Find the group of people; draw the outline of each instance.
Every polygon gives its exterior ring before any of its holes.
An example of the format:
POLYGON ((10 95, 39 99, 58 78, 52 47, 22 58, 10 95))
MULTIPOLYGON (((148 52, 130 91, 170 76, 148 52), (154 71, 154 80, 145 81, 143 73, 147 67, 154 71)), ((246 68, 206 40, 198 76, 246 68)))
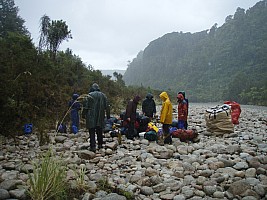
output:
MULTIPOLYGON (((110 117, 110 107, 106 95, 100 91, 98 84, 94 83, 91 87, 88 95, 83 103, 82 117, 86 120, 86 127, 89 131, 90 139, 90 150, 96 153, 96 134, 97 136, 97 141, 98 149, 103 148, 103 129, 105 125, 105 115, 108 120, 110 117)), ((172 144, 172 138, 169 132, 169 128, 173 122, 173 107, 167 92, 162 92, 159 96, 162 101, 162 106, 160 114, 160 123, 162 124, 163 138, 164 144, 172 144)), ((126 137, 129 139, 134 139, 135 133, 135 124, 137 116, 136 113, 138 104, 141 100, 141 96, 136 95, 133 99, 129 101, 126 107, 126 110, 123 121, 124 120, 128 122, 128 131, 126 137)), ((188 101, 185 97, 185 92, 182 91, 177 94, 178 110, 178 129, 187 129, 188 125, 187 121, 188 111, 188 101)), ((69 102, 69 106, 71 110, 71 128, 72 132, 79 128, 79 117, 78 112, 81 108, 81 104, 77 100, 79 96, 78 94, 73 94, 73 99, 69 102)), ((156 112, 156 104, 151 93, 148 93, 145 99, 142 103, 142 113, 149 118, 150 122, 155 116, 156 112)))
MULTIPOLYGON (((164 144, 172 144, 172 138, 170 134, 169 129, 174 120, 172 115, 173 111, 173 107, 167 92, 162 92, 159 96, 163 102, 160 115, 160 123, 162 124, 163 136, 163 140, 164 144)), ((135 126, 137 105, 142 98, 138 95, 133 98, 134 99, 129 101, 126 108, 126 112, 124 118, 124 120, 128 121, 128 131, 126 137, 129 139, 133 139, 135 135, 135 126)), ((188 99, 185 98, 185 91, 180 91, 177 96, 178 108, 178 129, 187 129, 188 125, 187 121, 188 111, 188 99)), ((148 93, 145 100, 142 103, 142 111, 145 116, 149 117, 150 120, 155 116, 156 112, 156 105, 152 94, 148 93)))

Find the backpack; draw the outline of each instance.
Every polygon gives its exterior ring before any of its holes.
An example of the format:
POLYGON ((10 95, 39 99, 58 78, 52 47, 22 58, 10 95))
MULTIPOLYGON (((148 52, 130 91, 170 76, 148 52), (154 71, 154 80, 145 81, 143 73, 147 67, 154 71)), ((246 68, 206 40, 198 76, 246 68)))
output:
POLYGON ((144 138, 148 140, 149 141, 157 141, 157 133, 155 131, 151 130, 152 131, 149 131, 144 134, 144 138))
POLYGON ((30 124, 25 124, 24 127, 24 134, 31 134, 32 132, 33 124, 29 123, 30 124))
POLYGON ((146 131, 146 130, 148 126, 148 124, 150 121, 149 117, 145 116, 139 116, 141 117, 137 118, 138 124, 139 122, 139 127, 137 127, 138 131, 138 132, 142 132, 146 131))

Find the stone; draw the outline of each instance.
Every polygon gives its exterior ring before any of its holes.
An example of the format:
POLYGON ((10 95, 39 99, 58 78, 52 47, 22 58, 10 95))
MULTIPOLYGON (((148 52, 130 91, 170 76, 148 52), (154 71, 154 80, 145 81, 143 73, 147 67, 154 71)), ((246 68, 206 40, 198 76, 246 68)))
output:
POLYGON ((256 176, 256 169, 254 168, 250 168, 246 170, 245 174, 246 178, 252 177, 252 178, 256 176))
POLYGON ((115 193, 111 193, 106 196, 100 199, 105 200, 127 200, 127 198, 125 196, 119 195, 115 193))
POLYGON ((9 194, 8 190, 1 188, 0 189, 0 199, 6 199, 10 198, 10 194, 9 194))
POLYGON ((159 184, 152 187, 152 188, 154 192, 159 193, 165 190, 166 190, 167 186, 161 183, 159 184))
POLYGON ((60 143, 64 143, 64 142, 67 138, 67 137, 59 135, 55 137, 55 142, 60 143))
POLYGON ((24 189, 17 189, 13 190, 10 190, 9 192, 11 197, 18 199, 26 199, 27 195, 26 197, 26 190, 24 189))
POLYGON ((185 200, 186 198, 182 195, 178 195, 174 196, 173 200, 185 200))
POLYGON ((233 196, 239 195, 239 196, 247 190, 250 189, 250 184, 244 180, 239 180, 241 181, 237 181, 233 183, 232 183, 227 191, 231 193, 232 195, 233 193, 233 196))
POLYGON ((145 171, 145 175, 150 177, 153 176, 158 175, 159 174, 158 170, 153 169, 150 167, 145 171))
POLYGON ((0 183, 0 188, 7 190, 11 190, 16 189, 18 185, 22 185, 23 182, 21 180, 17 180, 11 179, 13 180, 4 180, 4 181, 0 183))
POLYGON ((219 198, 220 199, 224 198, 224 192, 216 191, 213 193, 213 197, 215 198, 219 198))
POLYGON ((214 194, 216 190, 216 186, 205 186, 204 185, 203 190, 208 196, 212 196, 214 194))
POLYGON ((142 186, 140 190, 141 194, 148 195, 152 195, 154 192, 152 188, 147 186, 144 186, 143 188, 142 186))
POLYGON ((117 142, 109 142, 111 143, 106 143, 105 147, 106 145, 106 148, 112 149, 110 150, 115 150, 117 148, 118 144, 117 142))
POLYGON ((80 150, 82 151, 78 151, 78 154, 81 159, 90 160, 96 157, 96 154, 94 152, 87 150, 80 150))
POLYGON ((236 163, 233 167, 235 169, 240 170, 247 169, 249 167, 247 163, 245 162, 240 162, 236 163))
POLYGON ((188 186, 183 186, 185 187, 182 187, 181 193, 183 194, 186 199, 190 198, 194 196, 194 192, 193 189, 188 186))

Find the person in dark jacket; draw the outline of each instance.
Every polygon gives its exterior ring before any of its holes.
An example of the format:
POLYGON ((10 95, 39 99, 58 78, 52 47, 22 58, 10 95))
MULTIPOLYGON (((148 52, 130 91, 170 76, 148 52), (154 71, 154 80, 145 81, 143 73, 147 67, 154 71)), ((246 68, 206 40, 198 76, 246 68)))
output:
POLYGON ((79 96, 78 94, 73 94, 72 99, 73 100, 69 101, 69 106, 71 110, 70 109, 71 123, 71 132, 73 133, 77 133, 79 129, 79 111, 81 108, 81 104, 77 100, 79 96))
POLYGON ((128 123, 129 127, 128 126, 128 131, 126 135, 127 138, 133 140, 135 135, 135 131, 134 131, 136 119, 137 118, 136 115, 137 105, 141 99, 142 98, 138 95, 134 97, 134 99, 129 101, 126 108, 125 119, 128 123))
POLYGON ((146 96, 146 98, 142 103, 142 111, 145 116, 149 117, 150 121, 151 121, 151 120, 156 113, 156 106, 155 102, 153 98, 153 95, 150 93, 149 92, 146 96))
POLYGON ((101 92, 99 87, 95 82, 90 89, 89 94, 84 104, 83 116, 86 118, 86 127, 88 128, 90 137, 90 150, 94 152, 96 152, 96 144, 95 133, 97 136, 98 147, 99 149, 103 148, 103 129, 105 125, 105 113, 108 120, 110 117, 110 110, 107 98, 105 94, 101 92))

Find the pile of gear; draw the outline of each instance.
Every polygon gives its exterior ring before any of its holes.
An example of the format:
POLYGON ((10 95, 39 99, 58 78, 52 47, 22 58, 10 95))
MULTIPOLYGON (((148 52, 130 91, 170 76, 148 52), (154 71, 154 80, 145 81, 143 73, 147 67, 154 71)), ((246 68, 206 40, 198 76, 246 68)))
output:
MULTIPOLYGON (((142 138, 146 139, 150 141, 155 141, 159 142, 164 139, 162 128, 160 128, 159 118, 156 118, 151 121, 150 121, 149 117, 143 115, 137 112, 136 113, 136 120, 134 126, 135 138, 142 138)), ((129 123, 125 118, 125 112, 122 112, 119 118, 113 117, 109 118, 111 119, 106 119, 104 131, 104 133, 110 133, 111 138, 112 137, 119 137, 119 134, 127 136, 128 135, 129 123)), ((198 136, 198 135, 197 131, 193 129, 191 130, 182 129, 178 128, 178 122, 177 120, 173 120, 173 122, 169 128, 170 133, 173 138, 180 138, 180 140, 184 142, 187 141, 194 141, 192 140, 198 136)))

